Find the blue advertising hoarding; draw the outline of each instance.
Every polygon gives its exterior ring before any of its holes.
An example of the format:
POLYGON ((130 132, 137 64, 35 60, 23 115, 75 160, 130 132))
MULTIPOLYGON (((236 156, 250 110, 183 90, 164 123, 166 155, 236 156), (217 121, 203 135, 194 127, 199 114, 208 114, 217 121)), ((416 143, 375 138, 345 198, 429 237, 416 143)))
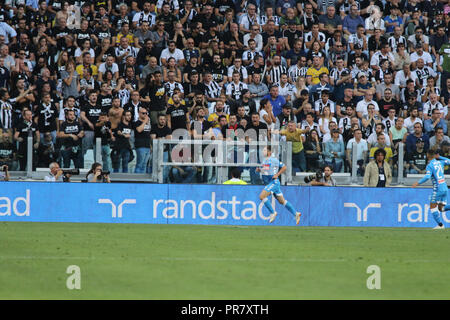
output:
MULTIPOLYGON (((5 182, 0 185, 0 221, 79 222, 118 223, 249 225, 264 225, 295 226, 295 219, 286 209, 272 198, 272 203, 279 214, 273 225, 268 222, 269 212, 258 198, 263 186, 221 185, 143 184, 122 183, 104 184, 76 183, 13 182, 5 182)), ((428 227, 434 227, 435 223, 429 210, 428 200, 432 189, 426 188, 385 188, 285 186, 282 189, 284 196, 302 213, 301 226, 428 227)), ((450 212, 442 217, 444 224, 450 223, 450 212)))

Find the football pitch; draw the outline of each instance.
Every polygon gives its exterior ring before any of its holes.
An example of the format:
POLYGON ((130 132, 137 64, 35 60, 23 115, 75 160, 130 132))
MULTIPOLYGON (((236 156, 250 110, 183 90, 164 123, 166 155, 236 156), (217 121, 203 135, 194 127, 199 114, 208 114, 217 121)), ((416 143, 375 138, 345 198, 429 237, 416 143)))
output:
POLYGON ((274 226, 252 227, 184 225, 115 224, 0 222, 0 299, 224 299, 407 299, 450 299, 450 231, 416 228, 346 228, 320 227, 278 227, 274 226), (67 280, 72 274, 66 272, 71 265, 79 266, 80 289, 68 289, 67 280), (368 278, 374 275, 367 267, 376 265, 379 269, 380 289, 367 289, 368 278))

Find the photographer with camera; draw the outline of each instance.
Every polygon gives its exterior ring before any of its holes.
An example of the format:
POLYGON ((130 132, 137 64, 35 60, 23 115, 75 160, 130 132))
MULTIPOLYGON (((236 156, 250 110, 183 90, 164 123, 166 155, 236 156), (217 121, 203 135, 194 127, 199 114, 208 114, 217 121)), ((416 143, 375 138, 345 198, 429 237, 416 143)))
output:
POLYGON ((77 169, 61 169, 58 163, 56 162, 52 162, 49 166, 50 172, 48 176, 45 176, 45 181, 50 182, 71 182, 70 179, 72 175, 79 175, 81 170, 77 169))
POLYGON ((93 163, 91 168, 88 172, 86 178, 87 178, 87 182, 100 183, 111 183, 109 175, 111 173, 108 171, 103 171, 102 169, 102 165, 99 163, 93 163))
POLYGON ((308 183, 313 186, 336 186, 336 182, 333 177, 332 179, 333 170, 331 166, 327 165, 323 168, 323 172, 320 168, 315 175, 311 175, 304 178, 305 183, 308 183))
POLYGON ((1 168, 0 175, 0 179, 3 179, 3 181, 9 181, 10 177, 8 169, 8 165, 2 165, 0 168, 1 168))
POLYGON ((52 162, 49 166, 50 171, 49 175, 45 176, 45 178, 44 178, 46 182, 63 182, 63 170, 62 170, 57 162, 52 162))

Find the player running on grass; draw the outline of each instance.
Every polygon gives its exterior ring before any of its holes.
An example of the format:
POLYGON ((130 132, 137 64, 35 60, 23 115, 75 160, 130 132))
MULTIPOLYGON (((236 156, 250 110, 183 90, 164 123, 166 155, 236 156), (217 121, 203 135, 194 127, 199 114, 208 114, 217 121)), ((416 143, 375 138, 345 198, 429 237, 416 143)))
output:
POLYGON ((300 221, 301 212, 296 212, 294 208, 291 203, 284 199, 283 195, 281 191, 280 186, 279 176, 286 171, 287 167, 275 157, 272 154, 271 146, 266 146, 263 151, 263 153, 265 158, 262 164, 262 167, 257 168, 256 171, 261 172, 263 180, 266 186, 262 191, 259 198, 264 204, 271 214, 269 221, 271 223, 276 219, 277 214, 271 204, 268 200, 268 196, 272 193, 274 194, 280 204, 284 205, 295 218, 297 226, 300 221))
POLYGON ((450 210, 450 206, 446 206, 446 204, 448 193, 448 188, 445 180, 444 173, 444 165, 450 165, 450 159, 443 157, 439 156, 437 152, 433 150, 429 150, 427 153, 427 159, 429 162, 426 168, 426 175, 419 181, 414 183, 412 187, 414 188, 423 183, 427 181, 431 178, 433 186, 433 191, 430 197, 430 210, 438 226, 437 226, 432 229, 445 229, 440 216, 440 211, 450 210))

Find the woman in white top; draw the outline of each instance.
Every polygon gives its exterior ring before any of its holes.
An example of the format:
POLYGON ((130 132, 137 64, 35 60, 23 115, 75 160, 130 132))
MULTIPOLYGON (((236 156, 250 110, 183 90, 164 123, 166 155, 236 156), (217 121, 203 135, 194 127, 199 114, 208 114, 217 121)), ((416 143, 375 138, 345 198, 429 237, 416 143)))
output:
POLYGON ((269 130, 273 130, 275 126, 276 120, 276 118, 273 113, 272 108, 271 102, 266 98, 265 98, 260 101, 259 116, 260 114, 260 121, 268 126, 269 130))
POLYGON ((329 106, 324 106, 323 111, 320 117, 318 122, 320 130, 323 136, 324 135, 331 132, 330 131, 329 128, 329 124, 332 120, 333 121, 337 124, 337 120, 332 114, 329 106))

